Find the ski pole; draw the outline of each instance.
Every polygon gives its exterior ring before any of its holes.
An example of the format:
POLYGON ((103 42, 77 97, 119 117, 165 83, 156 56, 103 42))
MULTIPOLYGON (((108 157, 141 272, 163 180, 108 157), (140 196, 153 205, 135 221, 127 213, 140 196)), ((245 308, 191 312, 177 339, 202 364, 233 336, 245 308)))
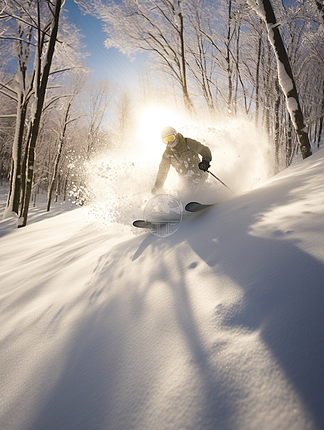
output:
POLYGON ((222 184, 228 189, 236 196, 238 195, 232 190, 219 178, 214 174, 210 171, 208 170, 206 171, 210 174, 222 184))

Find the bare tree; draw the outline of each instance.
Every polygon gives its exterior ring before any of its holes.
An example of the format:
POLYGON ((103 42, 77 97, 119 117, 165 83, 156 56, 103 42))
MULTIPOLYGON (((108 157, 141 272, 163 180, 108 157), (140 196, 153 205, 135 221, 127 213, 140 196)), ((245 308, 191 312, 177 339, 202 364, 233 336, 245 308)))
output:
POLYGON ((61 98, 60 101, 62 107, 60 110, 62 114, 59 120, 59 122, 57 134, 58 134, 57 141, 57 151, 53 165, 53 170, 51 178, 49 182, 48 188, 47 201, 47 212, 50 208, 55 185, 57 184, 58 178, 59 166, 63 151, 64 146, 66 139, 66 133, 69 125, 80 119, 83 115, 73 109, 73 107, 75 100, 80 93, 84 86, 84 75, 75 73, 71 77, 71 89, 72 87, 71 95, 67 98, 61 98))
POLYGON ((285 46, 282 39, 272 5, 270 0, 260 0, 259 3, 255 3, 254 0, 248 0, 250 5, 254 8, 257 13, 263 18, 267 25, 268 34, 269 40, 275 51, 277 61, 279 81, 282 89, 286 97, 287 103, 287 108, 289 112, 298 136, 301 152, 304 159, 312 154, 311 148, 307 132, 303 114, 300 103, 295 81, 285 46))
POLYGON ((0 18, 8 20, 13 27, 12 20, 16 22, 18 33, 13 33, 11 37, 15 39, 15 49, 18 61, 18 70, 16 76, 16 90, 4 84, 6 95, 17 101, 17 107, 16 128, 12 154, 11 182, 7 205, 3 218, 11 216, 12 212, 20 215, 19 227, 26 225, 33 177, 34 154, 46 89, 56 42, 62 1, 58 0, 54 2, 37 0, 33 5, 31 0, 25 2, 8 2, 2 11, 0 18), (27 67, 29 60, 32 46, 36 46, 33 69, 31 77, 27 76, 27 67), (27 130, 25 129, 28 107, 31 107, 27 130))
POLYGON ((0 20, 7 23, 6 30, 1 36, 13 43, 18 65, 17 73, 13 82, 2 82, 0 90, 6 97, 16 102, 16 126, 13 143, 9 194, 4 218, 14 215, 18 215, 18 227, 25 226, 27 222, 27 218, 33 183, 36 143, 38 139, 42 115, 45 105, 55 103, 58 98, 62 97, 62 90, 59 95, 53 93, 63 84, 56 81, 49 90, 50 77, 59 76, 64 72, 76 66, 75 59, 78 54, 78 43, 72 30, 69 34, 70 38, 61 39, 58 35, 59 25, 63 0, 7 0, 0 14, 0 20), (57 49, 59 45, 60 60, 55 59, 54 53, 57 49), (49 100, 45 103, 46 96, 50 96, 49 100))
POLYGON ((212 77, 215 67, 215 63, 209 59, 210 44, 207 41, 203 34, 203 28, 207 20, 202 7, 199 1, 192 0, 189 5, 189 15, 188 17, 192 34, 189 39, 187 36, 187 50, 190 54, 191 62, 189 58, 189 64, 190 72, 194 78, 198 85, 198 89, 201 91, 207 105, 208 109, 211 114, 214 114, 215 108, 212 85, 212 77))
POLYGON ((95 83, 92 83, 89 94, 89 107, 90 111, 88 116, 88 134, 87 155, 89 158, 91 153, 96 151, 98 143, 99 135, 102 124, 108 111, 110 107, 111 100, 113 96, 114 92, 111 85, 110 81, 106 80, 100 80, 95 83))
POLYGON ((118 131, 117 138, 123 142, 127 139, 127 135, 131 129, 132 109, 131 102, 131 98, 128 90, 126 89, 120 92, 120 94, 116 102, 116 106, 117 110, 116 115, 117 116, 116 120, 118 131))
POLYGON ((188 110, 192 110, 193 106, 188 88, 184 14, 185 1, 181 0, 144 0, 140 2, 136 0, 126 0, 122 2, 117 1, 107 4, 100 0, 89 3, 79 1, 87 10, 99 17, 105 22, 105 30, 109 36, 106 42, 106 48, 114 47, 128 55, 132 55, 137 51, 145 51, 152 55, 170 74, 180 87, 185 105, 188 110))

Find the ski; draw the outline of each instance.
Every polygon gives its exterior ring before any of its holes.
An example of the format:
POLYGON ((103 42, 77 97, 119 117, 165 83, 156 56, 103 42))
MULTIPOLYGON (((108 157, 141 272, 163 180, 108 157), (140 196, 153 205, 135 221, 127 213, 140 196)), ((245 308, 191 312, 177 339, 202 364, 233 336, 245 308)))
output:
POLYGON ((151 229, 155 230, 164 226, 169 225, 174 225, 178 223, 180 221, 178 220, 158 221, 151 222, 151 221, 140 220, 136 220, 133 222, 133 226, 138 228, 151 229))
POLYGON ((209 208, 213 206, 215 206, 215 204, 203 204, 196 202, 189 202, 185 207, 186 211, 191 212, 196 212, 209 208))
POLYGON ((133 222, 133 226, 139 228, 150 229, 154 228, 154 224, 151 222, 143 220, 136 220, 133 222))

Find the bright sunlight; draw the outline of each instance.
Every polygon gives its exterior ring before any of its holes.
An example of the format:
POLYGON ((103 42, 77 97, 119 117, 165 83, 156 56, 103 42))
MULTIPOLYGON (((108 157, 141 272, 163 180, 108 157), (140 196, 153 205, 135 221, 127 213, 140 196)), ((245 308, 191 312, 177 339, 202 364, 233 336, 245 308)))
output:
POLYGON ((152 106, 145 109, 142 113, 140 119, 140 128, 139 132, 141 141, 146 145, 150 145, 150 151, 152 151, 152 146, 156 147, 157 151, 161 152, 161 147, 163 144, 160 135, 162 129, 167 126, 171 126, 176 129, 181 126, 182 121, 179 115, 175 112, 171 110, 162 107, 152 106))

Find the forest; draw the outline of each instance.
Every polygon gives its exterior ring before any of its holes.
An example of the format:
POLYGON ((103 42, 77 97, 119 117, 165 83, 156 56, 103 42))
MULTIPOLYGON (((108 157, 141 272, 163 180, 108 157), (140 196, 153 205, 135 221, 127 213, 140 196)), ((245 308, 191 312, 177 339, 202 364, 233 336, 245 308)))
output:
POLYGON ((306 158, 312 154, 312 148, 320 148, 324 113, 324 0, 124 0, 75 1, 83 13, 92 15, 104 26, 107 37, 105 48, 113 47, 131 57, 144 51, 146 60, 141 76, 128 87, 116 86, 113 81, 93 79, 85 63, 86 50, 83 45, 81 31, 70 21, 64 0, 0 0, 0 182, 9 184, 7 206, 3 218, 17 216, 17 228, 27 225, 28 209, 41 190, 47 193, 47 211, 58 196, 72 196, 80 206, 88 199, 84 171, 86 163, 103 152, 112 152, 132 137, 139 110, 156 100, 167 107, 170 103, 193 121, 208 120, 211 124, 214 118, 243 117, 265 134, 269 143, 269 162, 273 175, 289 166, 297 155, 306 158))

